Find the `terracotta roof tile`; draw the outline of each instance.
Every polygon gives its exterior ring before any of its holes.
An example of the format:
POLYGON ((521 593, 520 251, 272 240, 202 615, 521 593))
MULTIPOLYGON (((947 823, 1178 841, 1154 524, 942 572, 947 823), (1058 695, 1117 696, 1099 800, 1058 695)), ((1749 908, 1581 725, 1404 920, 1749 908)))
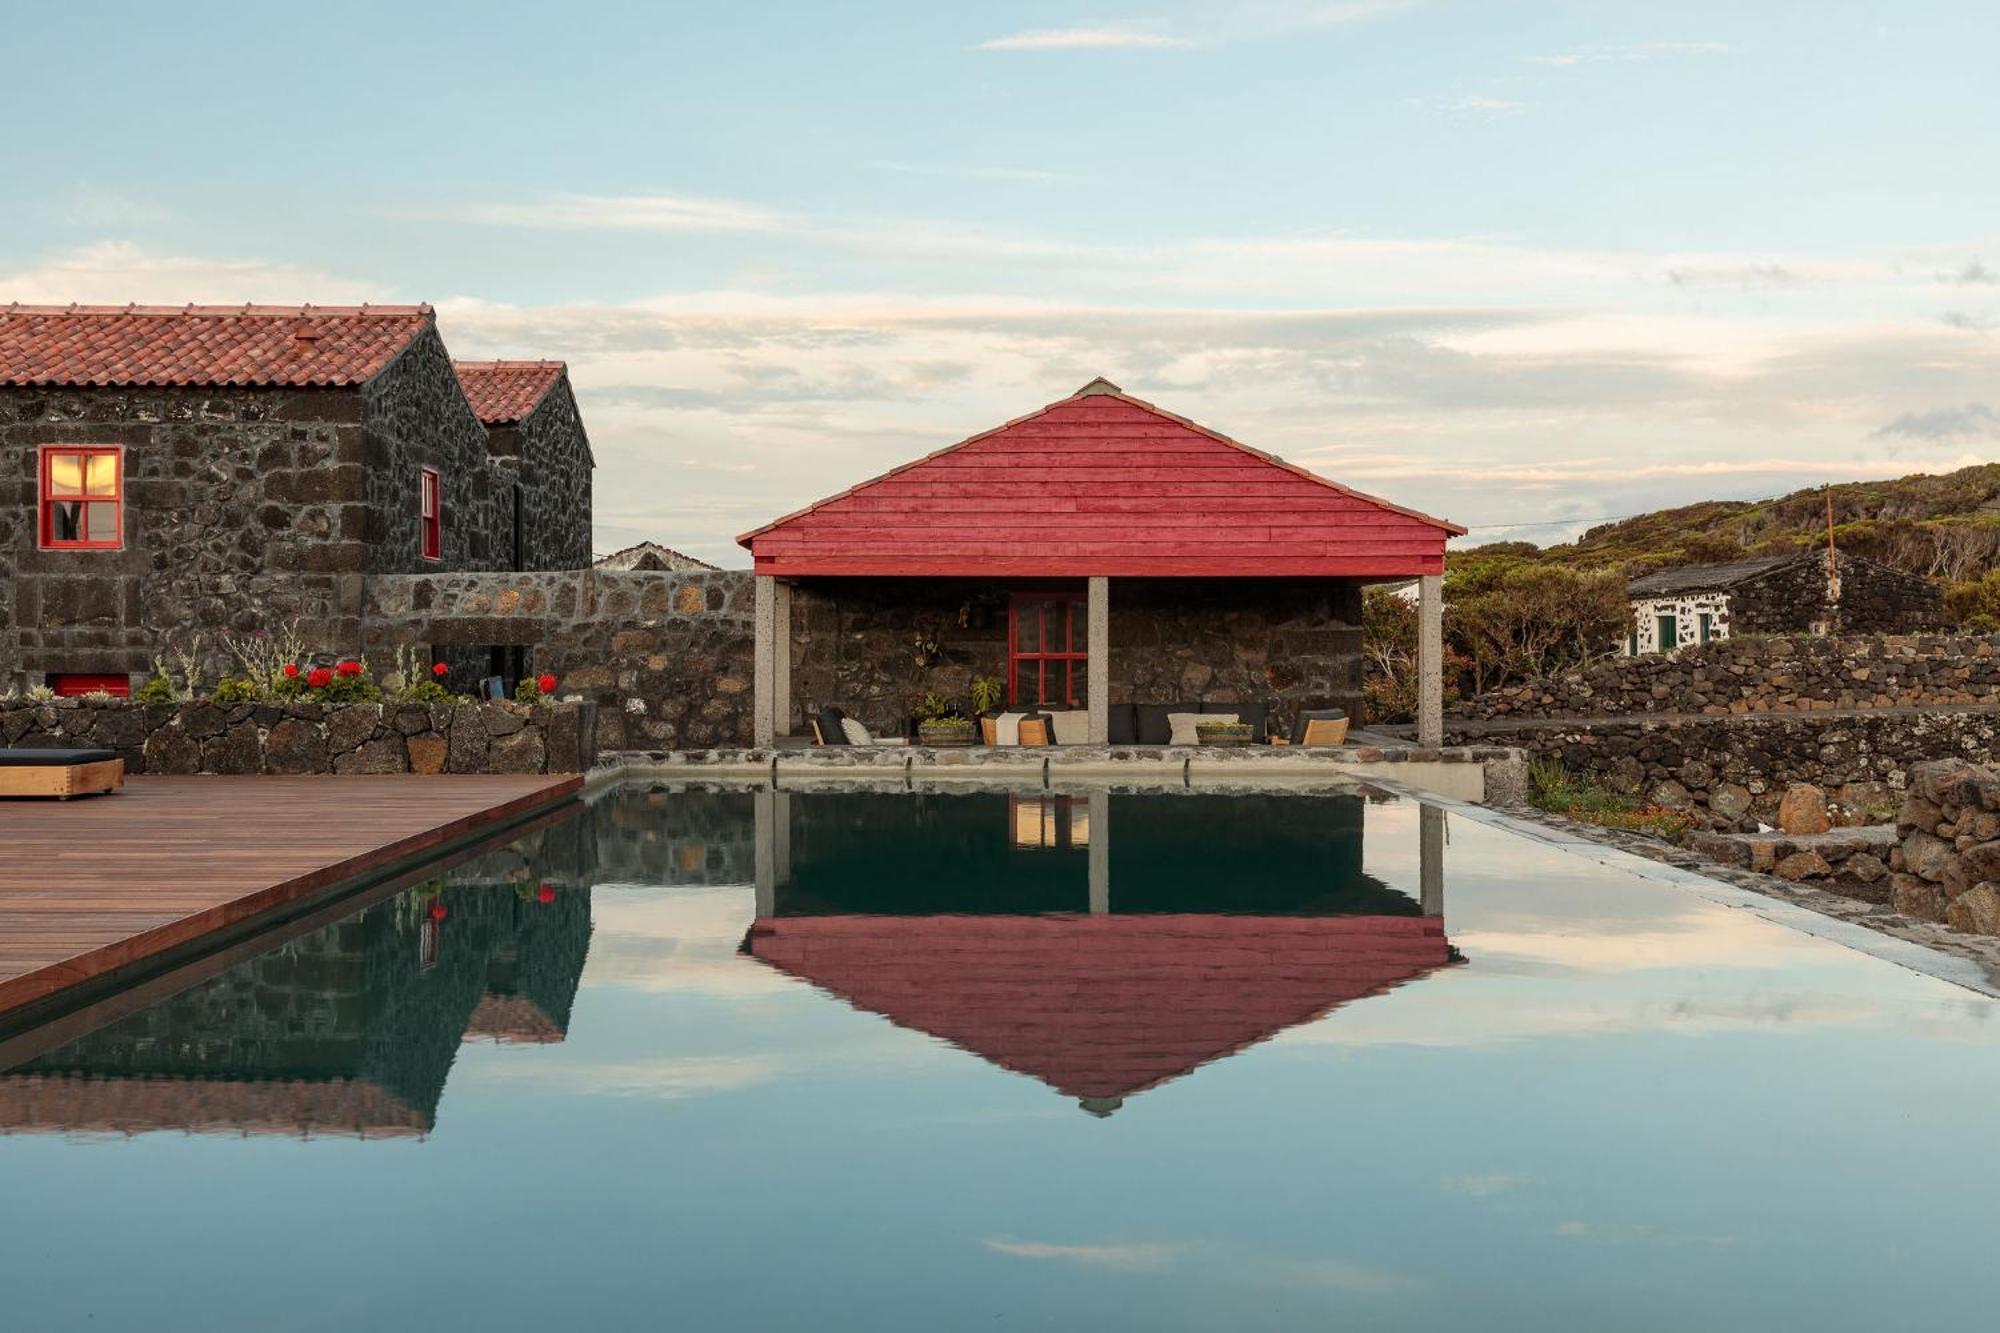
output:
POLYGON ((453 362, 468 399, 479 419, 487 425, 508 425, 517 423, 529 415, 566 372, 565 363, 558 361, 453 362))
POLYGON ((0 384, 20 386, 351 386, 367 382, 434 322, 430 305, 337 307, 211 306, 32 306, 17 304, 0 307, 0 384))

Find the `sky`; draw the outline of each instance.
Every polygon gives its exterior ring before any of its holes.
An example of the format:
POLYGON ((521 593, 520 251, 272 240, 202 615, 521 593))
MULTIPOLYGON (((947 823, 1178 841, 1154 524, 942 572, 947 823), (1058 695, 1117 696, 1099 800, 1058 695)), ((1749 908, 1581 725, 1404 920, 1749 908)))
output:
POLYGON ((2000 129, 2000 7, 1978 1, 1633 3, 1615 0, 1250 0, 1227 5, 1116 0, 1021 4, 517 4, 9 4, 8 32, 23 52, 0 91, 0 302, 431 302, 454 355, 567 360, 596 453, 596 549, 653 539, 729 566, 748 563, 734 535, 921 454, 1066 396, 1094 376, 1341 482, 1473 527, 1469 540, 1563 540, 1601 519, 1709 497, 1756 498, 1828 481, 1942 470, 1993 457, 2000 435, 2000 180, 1986 150, 2000 129))

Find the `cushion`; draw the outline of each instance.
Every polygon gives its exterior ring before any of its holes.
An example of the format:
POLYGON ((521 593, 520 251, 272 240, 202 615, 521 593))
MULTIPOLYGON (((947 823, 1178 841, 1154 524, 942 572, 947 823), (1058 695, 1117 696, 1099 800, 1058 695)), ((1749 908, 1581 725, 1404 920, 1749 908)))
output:
POLYGON ((1301 710, 1296 719, 1292 734, 1292 744, 1297 745, 1303 744, 1307 723, 1313 720, 1334 720, 1347 717, 1344 710, 1339 708, 1316 710, 1301 710))
POLYGON ((1062 710, 1049 713, 1053 731, 1053 743, 1060 745, 1078 745, 1087 744, 1089 740, 1089 714, 1087 710, 1062 710))
POLYGON ((995 720, 995 738, 993 743, 998 746, 1016 746, 1020 744, 1019 725, 1023 718, 1029 715, 1024 712, 1001 712, 995 720))
POLYGON ((817 710, 816 717, 819 727, 822 745, 848 745, 844 729, 841 724, 844 716, 842 710, 836 707, 828 706, 817 710))
MULTIPOLYGON (((1169 744, 1177 746, 1190 746, 1199 743, 1194 728, 1205 715, 1198 712, 1177 712, 1167 714, 1170 731, 1169 744)), ((1212 720, 1233 719, 1233 715, 1207 715, 1212 720)))
POLYGON ((1113 745, 1137 745, 1137 714, 1136 705, 1129 703, 1114 703, 1109 705, 1108 730, 1107 742, 1113 745))
POLYGON ((1024 715, 1020 725, 1020 743, 1029 746, 1041 746, 1053 743, 1051 715, 1047 713, 1037 712, 1024 715))
POLYGON ((874 737, 865 726, 856 719, 843 716, 840 720, 840 728, 847 744, 855 746, 864 746, 874 743, 874 737))
POLYGON ((1195 711, 1196 705, 1152 704, 1137 704, 1136 709, 1136 738, 1134 743, 1142 745, 1167 745, 1171 739, 1171 725, 1168 721, 1168 714, 1172 711, 1195 711))
POLYGON ((101 749, 24 749, 0 749, 0 767, 60 767, 112 761, 121 757, 117 751, 101 749))

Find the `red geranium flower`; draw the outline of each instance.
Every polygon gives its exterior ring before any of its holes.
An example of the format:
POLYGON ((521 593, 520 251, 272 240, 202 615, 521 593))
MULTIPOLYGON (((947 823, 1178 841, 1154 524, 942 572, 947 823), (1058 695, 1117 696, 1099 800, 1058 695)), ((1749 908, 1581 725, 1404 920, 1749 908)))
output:
POLYGON ((545 883, 539 886, 536 899, 543 904, 553 903, 557 895, 555 888, 549 884, 545 883))
POLYGON ((344 677, 353 677, 361 675, 363 668, 358 661, 350 659, 341 661, 337 665, 338 674, 344 677))
POLYGON ((307 684, 313 688, 324 688, 331 684, 333 679, 333 672, 325 667, 316 667, 307 674, 307 684))
POLYGON ((448 914, 448 908, 441 902, 436 902, 431 906, 429 914, 433 921, 443 921, 448 914))
POLYGON ((538 690, 541 694, 548 695, 553 693, 557 685, 557 678, 552 674, 545 673, 538 676, 536 682, 538 690))
POLYGON ((433 663, 431 670, 433 675, 440 678, 448 674, 449 669, 448 665, 442 662, 433 663))
POLYGON ((286 663, 283 668, 283 673, 286 678, 291 679, 296 679, 300 674, 300 667, 295 663, 286 663))

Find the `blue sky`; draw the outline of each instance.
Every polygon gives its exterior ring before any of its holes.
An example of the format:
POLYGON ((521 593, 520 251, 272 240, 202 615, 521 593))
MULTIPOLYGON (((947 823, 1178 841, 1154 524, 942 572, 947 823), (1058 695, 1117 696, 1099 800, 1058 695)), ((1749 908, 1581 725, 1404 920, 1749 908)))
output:
POLYGON ((1707 496, 1759 496, 1819 481, 1944 468, 1990 456, 1998 435, 1999 184, 1983 164, 2000 112, 1989 70, 2000 10, 1974 3, 1503 3, 1492 0, 1272 1, 1246 4, 820 5, 325 5, 302 17, 265 6, 37 5, 9 16, 22 61, 0 90, 9 207, 0 211, 0 301, 431 300, 458 355, 551 355, 570 361, 599 457, 599 549, 647 537, 740 564, 734 532, 1107 375, 1132 391, 1341 480, 1503 535, 1560 538, 1578 521, 1707 496))

